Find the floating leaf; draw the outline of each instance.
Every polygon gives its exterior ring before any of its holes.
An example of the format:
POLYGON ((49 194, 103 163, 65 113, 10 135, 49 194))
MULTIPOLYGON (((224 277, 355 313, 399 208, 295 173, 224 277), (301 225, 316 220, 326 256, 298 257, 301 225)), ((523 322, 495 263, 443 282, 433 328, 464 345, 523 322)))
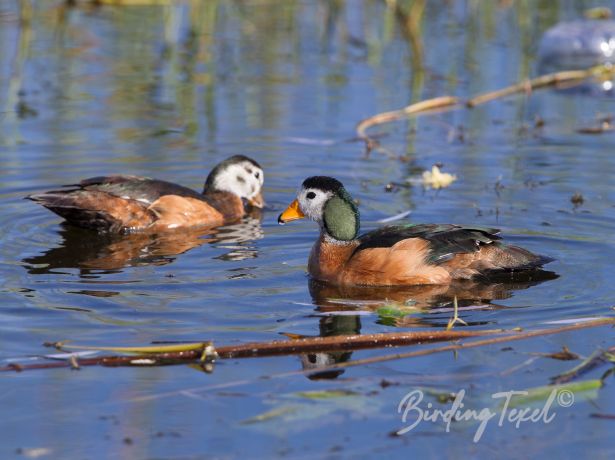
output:
POLYGON ((308 391, 293 393, 297 396, 304 398, 318 400, 337 398, 341 397, 354 396, 360 395, 361 394, 354 391, 348 390, 323 390, 321 391, 308 391))
POLYGON ((533 355, 547 357, 552 359, 563 360, 576 360, 580 358, 578 354, 571 352, 565 345, 560 352, 550 353, 529 353, 533 355))
POLYGON ((528 395, 514 395, 508 404, 508 408, 513 408, 538 402, 547 401, 553 392, 556 391, 558 395, 563 392, 569 392, 572 396, 572 402, 587 399, 592 399, 597 397, 597 390, 601 388, 603 384, 600 379, 590 380, 575 382, 559 385, 550 385, 526 389, 528 395))
POLYGON ((379 308, 376 312, 381 318, 401 318, 405 317, 408 313, 395 306, 388 305, 379 308))
POLYGON ((250 418, 244 420, 239 423, 243 424, 253 424, 263 422, 279 417, 297 412, 299 408, 298 406, 286 405, 287 406, 282 406, 250 418))
POLYGON ((421 313, 421 309, 417 307, 410 305, 398 303, 393 303, 382 306, 375 311, 379 317, 379 323, 390 326, 397 326, 398 321, 410 315, 414 314, 421 313))
POLYGON ((134 353, 138 354, 157 353, 167 353, 203 350, 211 346, 211 342, 200 342, 198 343, 190 343, 167 345, 161 345, 137 347, 116 347, 71 345, 62 345, 62 348, 88 350, 109 351, 121 353, 134 353))

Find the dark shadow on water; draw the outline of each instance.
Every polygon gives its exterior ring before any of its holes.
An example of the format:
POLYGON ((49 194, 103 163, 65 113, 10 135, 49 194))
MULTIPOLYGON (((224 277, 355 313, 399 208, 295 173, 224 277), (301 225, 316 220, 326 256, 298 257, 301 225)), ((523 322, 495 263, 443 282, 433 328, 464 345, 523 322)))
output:
POLYGON ((173 262, 177 256, 205 244, 212 244, 230 251, 215 258, 225 260, 243 260, 258 257, 258 251, 248 243, 263 238, 263 233, 259 219, 247 216, 240 223, 213 229, 202 228, 173 231, 162 233, 138 233, 126 235, 104 234, 78 228, 63 224, 60 234, 63 239, 61 246, 50 249, 39 255, 23 259, 26 268, 30 274, 58 273, 63 269, 80 269, 80 274, 85 277, 95 274, 121 272, 123 268, 130 266, 157 265, 165 265, 173 262))
MULTIPOLYGON (((454 310, 454 299, 457 298, 459 317, 463 317, 464 312, 510 308, 493 302, 513 297, 515 291, 527 289, 546 281, 555 279, 559 277, 556 273, 542 270, 535 270, 522 273, 502 275, 483 280, 458 282, 448 285, 390 287, 378 287, 336 286, 313 280, 309 280, 309 290, 318 315, 323 315, 319 321, 320 337, 354 334, 359 334, 361 329, 360 315, 365 314, 375 314, 379 316, 379 324, 403 328, 424 327, 445 327, 454 310)), ((319 372, 318 368, 350 360, 353 352, 337 351, 326 353, 313 353, 301 355, 302 366, 304 370, 315 370, 307 376, 311 379, 335 379, 345 371, 341 370, 319 372)), ((485 321, 472 321, 467 324, 472 327, 489 323, 485 321)))

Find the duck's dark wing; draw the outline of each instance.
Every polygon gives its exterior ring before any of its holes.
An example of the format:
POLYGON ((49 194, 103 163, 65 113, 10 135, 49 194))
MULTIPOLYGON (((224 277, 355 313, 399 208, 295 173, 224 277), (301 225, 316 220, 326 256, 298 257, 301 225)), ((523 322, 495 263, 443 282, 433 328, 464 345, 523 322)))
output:
POLYGON ((391 247, 402 240, 416 238, 426 240, 429 244, 429 252, 426 258, 427 263, 446 266, 449 270, 465 269, 469 275, 473 276, 479 273, 490 276, 501 271, 533 270, 553 260, 553 259, 533 253, 523 248, 501 242, 498 229, 474 226, 467 226, 448 224, 419 224, 415 225, 395 226, 386 227, 367 233, 359 238, 360 244, 356 249, 355 253, 368 248, 384 248, 391 247), (474 254, 471 258, 466 256, 474 254))
POLYGON ((123 175, 117 175, 113 176, 102 176, 86 179, 73 186, 79 187, 84 190, 104 192, 125 199, 131 199, 150 204, 162 196, 167 195, 174 195, 195 198, 200 200, 204 199, 203 195, 189 188, 169 182, 144 177, 123 175))
POLYGON ((430 246, 429 263, 436 264, 445 262, 453 258, 455 254, 476 252, 481 245, 490 244, 500 239, 498 229, 481 227, 455 225, 451 224, 410 224, 398 226, 387 226, 368 233, 359 238, 360 243, 355 252, 370 248, 383 248, 390 247, 403 240, 413 238, 420 238, 428 241, 430 246))

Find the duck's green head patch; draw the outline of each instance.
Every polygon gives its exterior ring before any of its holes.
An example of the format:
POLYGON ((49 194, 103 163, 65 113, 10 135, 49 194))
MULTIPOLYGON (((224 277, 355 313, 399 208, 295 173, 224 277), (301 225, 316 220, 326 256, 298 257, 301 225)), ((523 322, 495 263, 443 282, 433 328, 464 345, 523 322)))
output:
POLYGON ((324 208, 323 218, 324 226, 328 234, 335 239, 343 241, 349 241, 355 239, 359 231, 359 212, 357 207, 348 193, 342 188, 331 198, 327 202, 324 208))

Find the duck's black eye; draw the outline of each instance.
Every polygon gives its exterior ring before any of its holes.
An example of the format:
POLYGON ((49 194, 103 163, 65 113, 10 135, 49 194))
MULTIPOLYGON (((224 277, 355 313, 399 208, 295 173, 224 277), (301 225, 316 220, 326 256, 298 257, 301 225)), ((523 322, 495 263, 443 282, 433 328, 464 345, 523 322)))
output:
POLYGON ((311 199, 315 198, 316 194, 313 192, 308 192, 306 196, 307 199, 311 199))
POLYGON ((260 171, 259 173, 258 171, 254 173, 255 178, 257 178, 257 180, 260 176, 260 171))

